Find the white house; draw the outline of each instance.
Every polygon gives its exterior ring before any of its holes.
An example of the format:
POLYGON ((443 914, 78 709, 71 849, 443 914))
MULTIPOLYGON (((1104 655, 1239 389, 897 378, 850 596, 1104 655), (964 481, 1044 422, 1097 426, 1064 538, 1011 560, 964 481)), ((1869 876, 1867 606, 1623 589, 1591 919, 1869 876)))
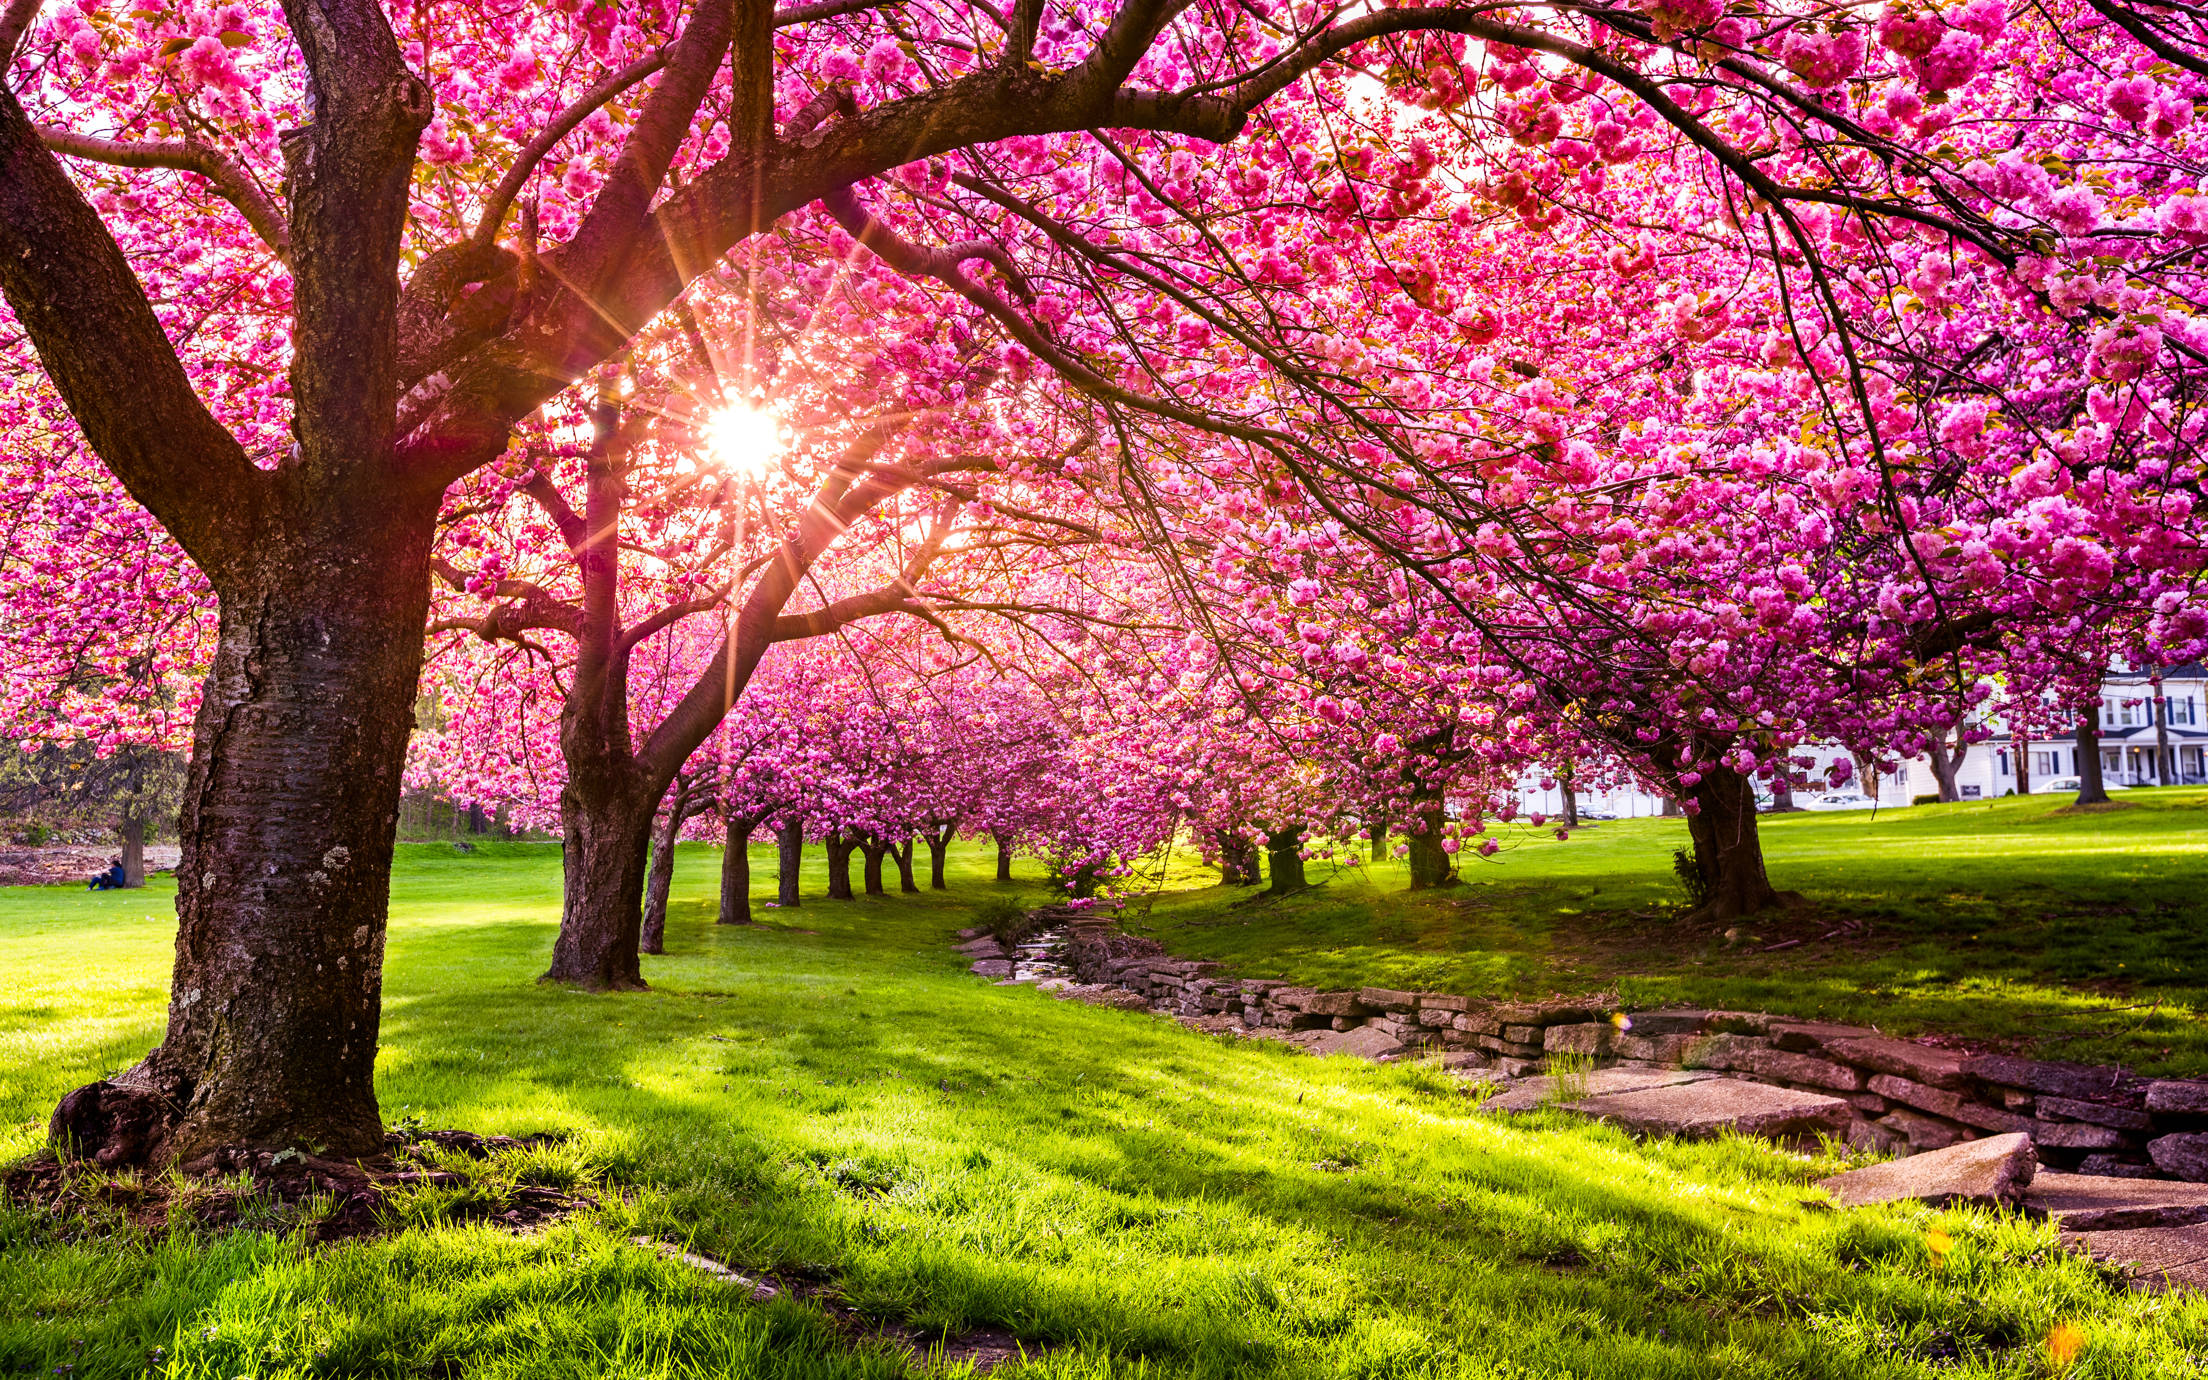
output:
MULTIPOLYGON (((2097 717, 2104 781, 2111 786, 2208 784, 2208 668, 2197 662, 2155 672, 2113 671, 2104 679, 2097 717)), ((2051 781, 2080 774, 2075 726, 2021 743, 2005 726, 1996 722, 1994 736, 1970 747, 1956 771, 1958 791, 1964 800, 1987 799, 2018 793, 2018 762, 2026 767, 2024 791, 2043 793, 2051 781)), ((1939 787, 1928 758, 1920 757, 1872 781, 1858 781, 1853 788, 1875 799, 1879 808, 1906 807, 1918 798, 1937 795, 1939 787)), ((1623 819, 1662 814, 1662 797, 1635 789, 1579 793, 1580 810, 1623 819)), ((1561 791, 1530 780, 1520 784, 1524 808, 1553 816, 1561 811, 1561 791)), ((1815 782, 1844 752, 1835 746, 1810 745, 1800 751, 1818 759, 1810 774, 1815 782)), ((1797 800, 1826 791, 1814 785, 1797 800)))

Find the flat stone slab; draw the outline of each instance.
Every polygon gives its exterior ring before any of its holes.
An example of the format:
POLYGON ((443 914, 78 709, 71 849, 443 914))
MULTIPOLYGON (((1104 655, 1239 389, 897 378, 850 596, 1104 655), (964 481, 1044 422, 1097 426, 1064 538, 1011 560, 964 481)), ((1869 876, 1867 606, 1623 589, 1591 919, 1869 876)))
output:
POLYGON ((1964 1143, 1832 1176, 1818 1182, 1841 1207, 1852 1207, 1903 1200, 1918 1200, 1937 1207, 1961 1202, 1988 1207, 2016 1200, 2034 1180, 2037 1161, 2029 1135, 2019 1132, 1964 1143))
MULTIPOLYGON (((1589 1074, 1586 1083, 1588 1096, 1617 1094, 1712 1080, 1719 1075, 1704 1071, 1672 1070, 1632 1070, 1611 1068, 1596 1070, 1589 1074)), ((1547 1075, 1526 1080, 1483 1103, 1483 1110, 1513 1112, 1534 1110, 1546 1104, 1554 1095, 1555 1080, 1547 1075)))
POLYGON ((1707 1139, 1727 1131, 1770 1137, 1842 1132, 1853 1112, 1844 1099, 1723 1077, 1591 1097, 1563 1105, 1568 1110, 1599 1118, 1636 1133, 1707 1139))
POLYGON ((1381 1030, 1367 1026, 1361 1026, 1346 1032, 1330 1032, 1327 1037, 1312 1043, 1309 1047, 1312 1053, 1320 1055, 1343 1054, 1374 1060, 1403 1052, 1408 1046, 1381 1030))
POLYGON ((2066 1233, 2063 1240, 2100 1260, 2128 1264, 2136 1273, 2141 1284, 2149 1288, 2208 1288, 2208 1224, 2190 1226, 2066 1233))
POLYGON ((1002 959, 984 959, 973 963, 970 967, 970 973, 985 978, 1009 978, 1013 972, 1013 966, 1010 961, 1002 959))
POLYGON ((2066 1232, 2095 1233, 2188 1226, 2208 1223, 2208 1184, 2041 1171, 2032 1180, 2022 1202, 2027 1209, 2054 1217, 2066 1232))

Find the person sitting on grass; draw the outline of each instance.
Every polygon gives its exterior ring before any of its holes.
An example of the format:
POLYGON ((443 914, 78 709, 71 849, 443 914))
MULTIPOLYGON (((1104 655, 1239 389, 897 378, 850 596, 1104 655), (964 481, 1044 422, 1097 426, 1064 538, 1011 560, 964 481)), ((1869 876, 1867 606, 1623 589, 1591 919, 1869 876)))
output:
POLYGON ((88 889, 93 890, 119 889, 124 887, 126 874, 122 860, 118 858, 112 860, 107 869, 94 875, 88 883, 88 889))

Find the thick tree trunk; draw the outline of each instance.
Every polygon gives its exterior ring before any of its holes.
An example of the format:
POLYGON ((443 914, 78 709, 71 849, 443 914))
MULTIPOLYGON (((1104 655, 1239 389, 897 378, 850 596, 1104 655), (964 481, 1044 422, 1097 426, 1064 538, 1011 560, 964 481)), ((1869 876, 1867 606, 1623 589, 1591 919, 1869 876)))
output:
POLYGON ((1567 769, 1559 773, 1559 785, 1561 801, 1561 816, 1567 828, 1577 828, 1579 824, 1578 804, 1571 771, 1567 769))
POLYGON ((1255 885, 1261 880, 1258 854, 1254 845, 1239 830, 1226 829, 1216 831, 1214 838, 1220 857, 1221 886, 1240 886, 1255 885))
POLYGON ((996 845, 997 852, 995 880, 1001 883, 1013 882, 1012 867, 1014 835, 1010 831, 991 829, 991 836, 996 845))
POLYGON ((755 822, 741 817, 732 817, 727 820, 721 873, 718 925, 742 925, 752 923, 753 918, 750 906, 751 871, 748 848, 755 822))
POLYGON ((684 795, 678 793, 670 807, 654 824, 639 944, 641 954, 663 955, 666 913, 674 866, 675 847, 683 819, 684 795))
POLYGON ((2150 709, 2155 729, 2156 752, 2155 757, 2155 785, 2169 785, 2176 774, 2174 770, 2174 755, 2171 749, 2168 733, 2167 700, 2160 677, 2151 679, 2152 695, 2150 709))
POLYGON ((920 890, 915 878, 914 865, 917 840, 909 835, 892 849, 892 856, 898 869, 901 894, 917 894, 920 890))
POLYGON ((829 830, 824 840, 828 867, 828 897, 833 900, 855 900, 850 875, 850 858, 855 843, 841 828, 829 830))
POLYGON ((946 871, 948 850, 955 836, 955 821, 931 825, 926 832, 926 838, 930 851, 930 888, 936 890, 947 890, 946 871))
POLYGON ((1728 768, 1718 765, 1707 770, 1691 791, 1698 808, 1688 821, 1693 847, 1693 863, 1705 891, 1705 902, 1687 917, 1693 920, 1727 919, 1754 913, 1782 903, 1783 897, 1769 883, 1760 846, 1752 781, 1728 768))
POLYGON ((1299 824, 1282 829, 1268 831, 1266 845, 1271 882, 1266 894, 1283 895, 1308 889, 1301 852, 1303 829, 1299 824))
POLYGON ((1385 817, 1376 816, 1371 822, 1369 828, 1370 845, 1369 850, 1369 861, 1380 862, 1386 857, 1389 843, 1389 824, 1385 817))
POLYGON ((1774 772, 1772 779, 1772 812, 1785 812, 1795 809, 1791 778, 1787 771, 1782 769, 1774 772))
POLYGON ((144 857, 145 821, 138 805, 134 803, 125 808, 118 829, 121 845, 121 860, 124 871, 123 887, 128 888, 144 887, 146 878, 144 857))
POLYGON ((1660 811, 1661 817, 1676 817, 1682 814, 1682 808, 1678 797, 1667 795, 1662 800, 1660 811))
POLYGON ((2016 758, 2015 773, 2015 789, 2017 796, 2029 795, 2031 778, 2029 754, 2031 741, 2026 733, 2019 732, 2014 739, 2014 749, 2016 758))
POLYGON ((1936 737, 1929 743, 1927 750, 1928 762, 1937 783, 1939 801, 1945 803, 1956 802, 1961 799, 1957 776, 1967 745, 1958 752, 1951 752, 1945 737, 1936 737))
POLYGON ((2098 701, 2082 709, 2076 736, 2077 773, 2080 784, 2075 805, 2110 804, 2104 781, 2097 719, 2098 701))
POLYGON ((1442 846, 1443 803, 1437 795, 1423 794, 1413 797, 1410 813, 1404 832, 1410 876, 1410 890, 1418 890, 1451 885, 1459 881, 1452 856, 1442 846))
POLYGON ((791 819, 777 828, 778 868, 778 883, 777 906, 783 909, 797 909, 801 904, 800 877, 804 839, 804 827, 801 819, 791 819))
POLYGON ((269 548, 251 577, 221 589, 219 640, 203 692, 182 807, 176 905, 179 923, 166 1034, 161 1045, 128 1072, 70 1093, 55 1111, 51 1129, 57 1143, 110 1167, 188 1161, 227 1145, 309 1148, 337 1158, 378 1153, 384 1136, 373 1085, 392 846, 421 658, 433 505, 411 505, 378 530, 353 516, 325 541, 297 529, 269 548))
POLYGON ((563 904, 561 924, 550 967, 541 980, 568 984, 592 990, 644 990, 639 961, 646 854, 655 812, 650 804, 616 788, 599 796, 589 809, 578 796, 574 775, 563 793, 563 904))
POLYGON ((869 896, 885 896, 883 863, 891 848, 887 842, 872 835, 863 836, 859 846, 864 859, 863 874, 865 894, 869 896))

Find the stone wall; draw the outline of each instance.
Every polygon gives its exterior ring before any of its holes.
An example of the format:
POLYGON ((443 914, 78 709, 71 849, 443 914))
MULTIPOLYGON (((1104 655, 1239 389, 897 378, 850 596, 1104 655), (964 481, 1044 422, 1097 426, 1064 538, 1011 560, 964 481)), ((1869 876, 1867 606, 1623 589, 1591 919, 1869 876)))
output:
POLYGON ((1214 963, 1175 958, 1153 942, 1119 932, 1101 917, 1053 912, 1045 922, 1065 926, 1062 961, 1083 984, 1109 986, 1142 996, 1151 1009, 1182 1017, 1223 1019, 1250 1030, 1384 1059, 1437 1050, 1457 1070, 1487 1070, 1506 1080, 1536 1074, 1558 1053, 1586 1057, 1601 1066, 1715 1069, 1746 1079, 1838 1096, 1855 1110, 1848 1137, 1883 1149, 1927 1150, 2004 1132, 2028 1132, 2043 1162, 2088 1173, 2208 1180, 2208 1080, 2148 1080, 2118 1068, 1961 1051, 1883 1035, 1874 1028, 1734 1011, 1686 1010, 1621 1011, 1613 995, 1500 1005, 1451 994, 1383 989, 1321 990, 1277 981, 1230 978, 1214 963))

